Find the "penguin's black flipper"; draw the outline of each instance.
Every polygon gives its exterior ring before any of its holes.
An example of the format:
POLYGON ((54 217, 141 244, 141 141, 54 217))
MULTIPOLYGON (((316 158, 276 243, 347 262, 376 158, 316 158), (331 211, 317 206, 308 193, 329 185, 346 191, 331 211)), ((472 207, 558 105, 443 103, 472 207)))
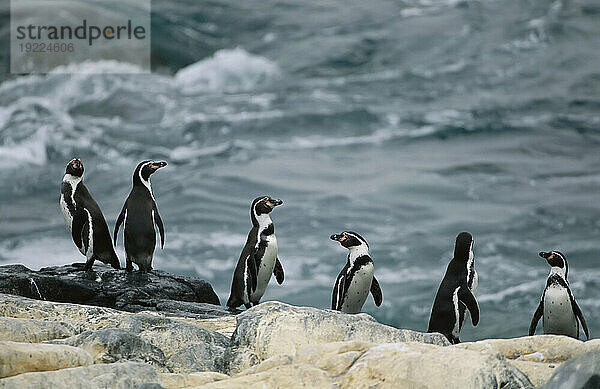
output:
POLYGON ((478 304, 475 298, 470 290, 466 287, 460 287, 458 294, 459 301, 463 302, 468 309, 471 315, 473 326, 477 326, 479 319, 479 309, 478 304))
POLYGON ((276 260, 273 272, 277 281, 280 285, 283 283, 284 279, 284 271, 281 263, 277 257, 276 260))
POLYGON ((578 318, 581 323, 587 338, 588 341, 590 337, 588 329, 585 319, 581 310, 574 298, 572 294, 569 289, 569 294, 573 311, 578 318))
POLYGON ((83 229, 87 222, 88 222, 86 213, 83 209, 78 207, 73 214, 73 218, 71 231, 73 240, 77 247, 82 251, 82 246, 87 252, 87 248, 83 241, 82 236, 83 229))
POLYGON ((114 244, 116 247, 117 243, 117 239, 120 226, 123 222, 126 214, 126 209, 127 201, 126 201, 120 213, 116 222, 113 235, 114 244))
POLYGON ((161 240, 161 248, 164 248, 164 239, 165 241, 163 223, 155 203, 153 201, 153 209, 154 213, 153 214, 155 223, 158 227, 161 240))
POLYGON ((247 262, 247 266, 249 270, 250 276, 250 288, 251 288, 248 294, 249 295, 256 290, 257 284, 257 269, 255 255, 255 250, 251 250, 249 256, 248 254, 247 262))
POLYGON ((535 331, 539 320, 542 316, 543 314, 543 298, 542 298, 535 312, 530 325, 529 330, 529 336, 535 335, 535 331))
POLYGON ((371 285, 370 290, 373 296, 375 303, 375 305, 379 307, 381 305, 382 301, 383 298, 381 289, 379 284, 374 275, 372 281, 371 285))

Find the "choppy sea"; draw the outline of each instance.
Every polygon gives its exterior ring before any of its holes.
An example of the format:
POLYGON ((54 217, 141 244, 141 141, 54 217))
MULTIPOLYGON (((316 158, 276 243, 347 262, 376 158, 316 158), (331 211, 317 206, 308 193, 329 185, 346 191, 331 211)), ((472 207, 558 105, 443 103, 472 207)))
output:
MULTIPOLYGON (((600 4, 594 0, 428 0, 299 2, 266 0, 204 2, 178 0, 153 4, 152 41, 153 75, 93 75, 102 68, 136 71, 128 62, 92 62, 70 65, 83 74, 7 75, 6 52, 0 58, 4 72, 0 86, 0 264, 21 263, 33 268, 83 261, 64 225, 57 201, 65 165, 74 156, 84 159, 85 182, 112 227, 130 188, 133 169, 143 159, 167 160, 170 165, 153 176, 153 188, 166 230, 166 246, 155 253, 154 268, 206 278, 225 304, 235 264, 250 227, 249 204, 256 195, 270 194, 286 202, 272 213, 286 279, 282 287, 272 281, 263 299, 326 308, 330 305, 333 281, 346 260, 346 251, 328 237, 345 229, 356 230, 368 240, 385 301, 378 309, 370 296, 363 309, 382 322, 399 327, 426 330, 432 302, 451 255, 456 234, 464 230, 473 233, 481 320, 476 328, 467 323, 460 340, 526 335, 550 268, 536 253, 558 249, 569 259, 571 288, 584 313, 593 336, 600 334, 600 31, 600 4)), ((117 250, 124 264, 122 245, 117 250)))

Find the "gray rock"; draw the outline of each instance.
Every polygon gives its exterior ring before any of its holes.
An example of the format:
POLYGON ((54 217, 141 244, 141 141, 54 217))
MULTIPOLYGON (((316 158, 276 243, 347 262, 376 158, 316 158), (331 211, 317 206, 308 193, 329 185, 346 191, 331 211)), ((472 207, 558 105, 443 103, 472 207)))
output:
POLYGON ((217 332, 202 328, 192 324, 179 322, 172 322, 165 325, 153 327, 142 332, 139 336, 144 340, 160 348, 168 359, 167 366, 170 371, 177 373, 186 373, 200 371, 224 371, 223 357, 230 340, 217 332))
POLYGON ((122 315, 118 317, 118 322, 113 323, 115 327, 129 331, 136 334, 139 334, 149 329, 159 326, 165 326, 174 323, 172 319, 152 313, 141 312, 139 313, 122 315))
POLYGON ((445 346, 450 344, 445 337, 436 333, 431 334, 396 328, 377 323, 371 316, 365 314, 351 315, 335 311, 304 307, 297 307, 274 301, 261 304, 248 310, 237 316, 237 327, 232 337, 231 347, 226 357, 228 365, 228 372, 234 373, 247 368, 256 361, 262 361, 278 354, 293 355, 299 347, 312 344, 354 340, 376 343, 416 342, 433 344, 445 346))
POLYGON ((222 348, 229 346, 229 339, 217 332, 205 329, 192 324, 179 322, 172 322, 167 324, 153 327, 144 331, 140 334, 140 338, 155 346, 160 348, 168 358, 190 344, 196 344, 200 343, 222 348))
POLYGON ((163 313, 170 316, 186 317, 200 319, 205 319, 214 318, 237 314, 243 311, 207 303, 194 303, 183 301, 153 299, 156 311, 163 313))
POLYGON ((90 353, 94 359, 95 363, 111 363, 125 360, 145 362, 150 364, 163 371, 166 371, 165 365, 166 361, 163 351, 159 348, 141 339, 139 335, 134 334, 122 329, 115 329, 110 328, 93 331, 86 331, 76 336, 62 340, 50 341, 55 344, 58 343, 78 347, 90 353))
POLYGON ((209 372, 221 372, 225 370, 224 365, 224 360, 225 348, 206 343, 195 343, 187 346, 171 356, 167 362, 167 366, 171 372, 176 373, 209 372))
POLYGON ((552 376, 544 387, 546 389, 595 389, 600 388, 600 351, 593 351, 587 353, 581 354, 563 363, 552 376))
POLYGON ((22 374, 0 380, 0 389, 52 389, 59 388, 80 389, 98 389, 103 388, 126 389, 142 388, 153 389, 163 388, 157 374, 151 366, 143 363, 125 362, 126 363, 98 364, 83 367, 71 368, 48 372, 38 372, 22 374))
MULTIPOLYGON (((206 303, 216 305, 221 304, 210 283, 197 278, 174 275, 163 271, 155 270, 150 273, 127 272, 114 269, 97 261, 91 272, 82 271, 81 267, 71 265, 43 268, 38 271, 31 270, 21 265, 10 265, 0 266, 0 292, 42 300, 109 307, 132 312, 144 310, 155 310, 168 311, 170 302, 206 303)), ((225 309, 217 308, 209 309, 205 304, 196 308, 196 314, 215 317, 232 314, 225 309)), ((180 313, 185 310, 175 304, 174 309, 180 313)))

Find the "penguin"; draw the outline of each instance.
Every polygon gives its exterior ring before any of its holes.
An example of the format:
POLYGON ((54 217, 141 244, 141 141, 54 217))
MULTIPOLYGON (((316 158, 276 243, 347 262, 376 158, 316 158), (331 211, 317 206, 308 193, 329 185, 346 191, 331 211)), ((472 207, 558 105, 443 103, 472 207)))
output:
POLYGON ((450 262, 437 292, 432 309, 427 332, 438 332, 442 334, 453 344, 460 343, 459 334, 465 319, 467 308, 475 327, 479 321, 479 307, 472 289, 477 287, 478 278, 474 270, 472 249, 474 240, 469 232, 461 232, 456 239, 453 259, 450 262))
POLYGON ((544 334, 566 335, 578 339, 579 337, 579 327, 578 318, 588 339, 589 339, 589 333, 584 316, 571 291, 567 280, 568 270, 568 264, 565 256, 560 251, 552 251, 548 252, 540 252, 539 256, 545 259, 551 267, 541 299, 532 319, 529 329, 529 336, 534 335, 539 319, 543 316, 543 326, 544 334))
POLYGON ((376 306, 380 306, 383 298, 381 288, 374 274, 374 264, 369 253, 369 246, 365 239, 355 232, 351 231, 344 231, 340 234, 331 235, 330 239, 338 242, 349 251, 346 264, 337 277, 334 286, 332 297, 332 310, 353 314, 360 312, 369 292, 372 293, 376 306))
POLYGON ((147 160, 139 163, 136 168, 133 175, 133 186, 118 217, 114 230, 114 243, 116 247, 120 225, 124 222, 124 243, 126 254, 126 271, 130 272, 134 269, 132 263, 136 263, 140 272, 148 272, 152 270, 152 262, 156 241, 155 223, 158 228, 161 240, 161 248, 164 248, 165 237, 163 223, 159 213, 150 182, 150 176, 159 169, 165 167, 168 163, 147 160))
POLYGON ((277 256, 278 250, 277 240, 274 231, 274 226, 269 214, 274 208, 283 204, 282 200, 273 198, 269 196, 261 196, 253 200, 250 211, 252 226, 236 266, 233 277, 230 296, 227 303, 228 308, 236 308, 242 304, 247 308, 258 304, 263 295, 270 280, 273 273, 279 285, 284 282, 284 271, 280 261, 277 256))
POLYGON ((116 269, 120 269, 120 261, 112 245, 109 229, 102 212, 83 182, 84 166, 80 159, 74 157, 66 166, 66 170, 62 182, 59 204, 66 224, 72 235, 72 239, 79 250, 87 259, 83 270, 91 270, 93 264, 96 259, 110 265, 116 269))

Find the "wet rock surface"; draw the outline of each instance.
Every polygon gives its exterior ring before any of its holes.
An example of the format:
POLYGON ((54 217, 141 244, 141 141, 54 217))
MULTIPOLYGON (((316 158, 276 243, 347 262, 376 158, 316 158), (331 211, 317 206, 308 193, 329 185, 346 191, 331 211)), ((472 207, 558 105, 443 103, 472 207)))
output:
POLYGON ((90 272, 83 271, 79 264, 44 268, 37 271, 31 270, 22 265, 10 265, 0 266, 0 292, 41 300, 72 303, 114 308, 130 312, 149 311, 158 311, 173 315, 200 318, 208 318, 229 315, 233 312, 221 306, 218 297, 209 283, 198 278, 175 275, 157 269, 149 273, 128 272, 114 269, 97 261, 90 272))

